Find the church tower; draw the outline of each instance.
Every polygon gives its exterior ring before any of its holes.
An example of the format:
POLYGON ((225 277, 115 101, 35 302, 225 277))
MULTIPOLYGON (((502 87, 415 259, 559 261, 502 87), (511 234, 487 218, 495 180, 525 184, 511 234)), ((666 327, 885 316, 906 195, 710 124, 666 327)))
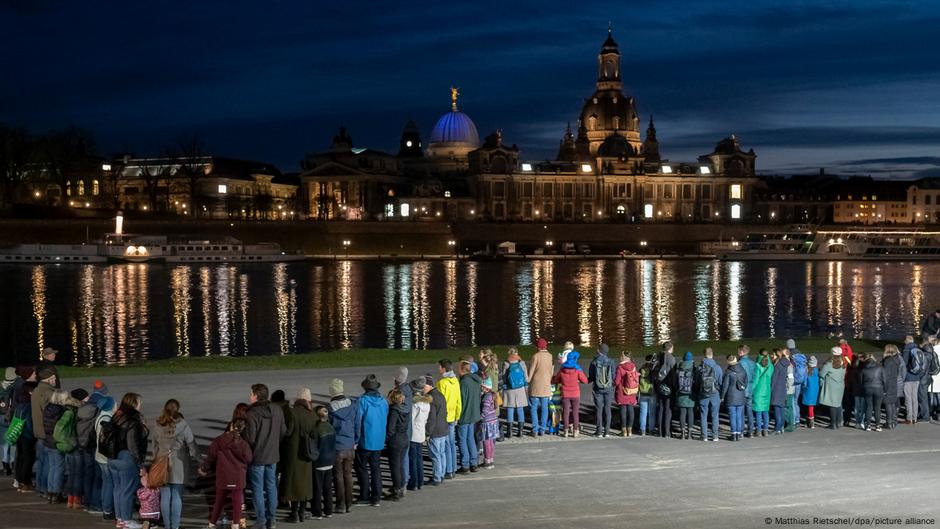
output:
POLYGON ((613 136, 621 138, 616 140, 623 148, 624 139, 629 149, 618 148, 618 151, 629 151, 635 154, 640 152, 642 145, 640 134, 640 123, 633 98, 625 95, 623 91, 621 56, 618 46, 609 28, 607 38, 602 44, 598 57, 598 77, 594 94, 586 100, 581 112, 579 122, 584 127, 591 157, 597 155, 599 149, 606 139, 613 136))
POLYGON ((612 30, 609 29, 607 38, 603 44, 600 52, 598 56, 598 71, 597 90, 614 90, 621 91, 623 87, 621 79, 621 59, 618 45, 614 40, 612 36, 612 30))
POLYGON ((659 146, 657 138, 652 114, 651 113, 647 130, 646 140, 643 142, 642 151, 646 162, 660 162, 659 146))

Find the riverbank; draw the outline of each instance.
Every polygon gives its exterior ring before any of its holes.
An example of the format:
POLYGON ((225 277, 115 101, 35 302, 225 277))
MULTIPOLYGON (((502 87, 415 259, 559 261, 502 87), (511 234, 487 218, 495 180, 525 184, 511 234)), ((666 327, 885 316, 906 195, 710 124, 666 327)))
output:
MULTIPOLYGON (((60 373, 65 378, 101 376, 155 375, 194 373, 216 373, 250 371, 337 368, 401 365, 432 364, 443 358, 455 359, 466 354, 476 356, 481 347, 462 347, 457 348, 420 350, 368 349, 333 350, 293 355, 180 357, 122 365, 60 366, 60 373)), ((712 347, 718 360, 735 351, 742 342, 748 344, 754 356, 762 348, 784 347, 785 338, 775 339, 762 338, 733 341, 702 341, 679 343, 675 345, 676 356, 681 356, 686 351, 692 351, 696 358, 700 358, 705 347, 712 347)), ((823 361, 837 340, 824 338, 797 339, 798 348, 806 354, 817 354, 823 361)), ((660 350, 658 345, 610 345, 611 356, 616 359, 622 349, 632 351, 635 360, 641 360, 646 355, 660 350)), ((880 351, 887 341, 854 339, 849 342, 856 352, 880 351)), ((587 366, 594 355, 594 347, 584 346, 575 348, 581 352, 581 363, 587 366)), ((518 346, 521 356, 527 361, 536 351, 534 346, 518 346)), ((503 360, 509 346, 490 346, 503 360)), ((548 349, 556 354, 562 350, 564 344, 552 344, 548 349)))

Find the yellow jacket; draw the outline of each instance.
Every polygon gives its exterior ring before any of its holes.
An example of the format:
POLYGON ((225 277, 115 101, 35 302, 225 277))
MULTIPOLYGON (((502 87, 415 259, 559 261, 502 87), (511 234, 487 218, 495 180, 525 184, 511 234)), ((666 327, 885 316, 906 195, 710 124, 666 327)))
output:
POLYGON ((462 413, 462 402, 459 381, 451 372, 447 372, 437 383, 437 389, 441 392, 445 399, 447 411, 447 423, 455 423, 462 413))

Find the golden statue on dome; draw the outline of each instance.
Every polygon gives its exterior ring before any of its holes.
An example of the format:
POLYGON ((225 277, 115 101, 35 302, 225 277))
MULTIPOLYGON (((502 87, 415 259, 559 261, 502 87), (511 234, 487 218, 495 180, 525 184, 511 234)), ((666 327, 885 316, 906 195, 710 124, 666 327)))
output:
POLYGON ((452 106, 452 110, 456 112, 457 110, 457 100, 459 95, 460 95, 458 87, 452 86, 450 88, 451 94, 452 106))

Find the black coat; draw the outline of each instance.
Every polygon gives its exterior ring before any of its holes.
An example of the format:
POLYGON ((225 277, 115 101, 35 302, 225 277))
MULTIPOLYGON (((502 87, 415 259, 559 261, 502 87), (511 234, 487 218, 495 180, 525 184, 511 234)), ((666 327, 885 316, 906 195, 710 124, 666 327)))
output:
POLYGON ((723 380, 721 390, 721 397, 726 406, 743 406, 746 402, 746 389, 749 384, 746 371, 738 363, 727 367, 723 380), (738 389, 738 380, 742 383, 745 389, 738 389))
POLYGON ((446 401, 442 393, 434 387, 427 395, 431 398, 430 408, 426 428, 427 438, 435 438, 446 437, 449 433, 449 429, 447 421, 447 408, 446 401))
POLYGON ((884 381, 884 402, 887 404, 894 404, 898 402, 899 398, 899 392, 902 386, 899 385, 899 379, 904 380, 901 371, 901 367, 900 356, 895 355, 893 356, 885 357, 882 362, 884 381))
POLYGON ((862 385, 866 391, 875 390, 883 394, 885 391, 885 377, 884 368, 876 361, 868 361, 863 368, 859 369, 862 385))
POLYGON ((410 419, 410 414, 405 412, 404 405, 389 406, 387 426, 386 446, 390 448, 407 448, 409 445, 408 430, 410 419))

